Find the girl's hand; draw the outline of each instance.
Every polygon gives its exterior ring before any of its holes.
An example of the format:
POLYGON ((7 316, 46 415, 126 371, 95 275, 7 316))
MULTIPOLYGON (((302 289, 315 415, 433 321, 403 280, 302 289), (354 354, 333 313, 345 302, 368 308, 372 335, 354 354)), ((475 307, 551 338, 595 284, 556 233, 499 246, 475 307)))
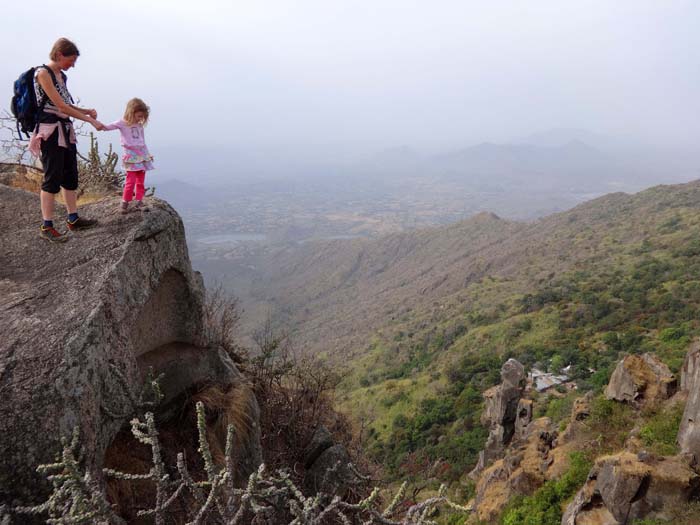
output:
POLYGON ((99 121, 95 120, 94 121, 90 123, 99 131, 103 131, 105 128, 104 124, 99 121))

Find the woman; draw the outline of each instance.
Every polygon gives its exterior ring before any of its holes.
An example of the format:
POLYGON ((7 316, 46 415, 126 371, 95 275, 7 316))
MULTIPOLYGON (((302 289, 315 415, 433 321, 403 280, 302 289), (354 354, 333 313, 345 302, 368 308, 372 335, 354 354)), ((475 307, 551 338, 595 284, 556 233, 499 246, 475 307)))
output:
POLYGON ((71 117, 88 122, 98 130, 104 129, 103 124, 97 120, 97 112, 93 109, 86 109, 75 106, 66 86, 66 76, 63 72, 74 66, 79 54, 77 46, 67 38, 61 38, 55 42, 51 51, 49 64, 36 68, 34 79, 34 86, 38 107, 42 108, 38 120, 38 128, 30 140, 29 149, 36 156, 41 156, 44 175, 40 196, 43 221, 40 231, 40 237, 52 242, 63 242, 67 240, 66 235, 56 230, 53 224, 55 196, 62 188, 64 199, 68 213, 67 226, 71 231, 84 229, 94 226, 98 221, 79 217, 77 210, 77 197, 78 175, 76 139, 71 117))

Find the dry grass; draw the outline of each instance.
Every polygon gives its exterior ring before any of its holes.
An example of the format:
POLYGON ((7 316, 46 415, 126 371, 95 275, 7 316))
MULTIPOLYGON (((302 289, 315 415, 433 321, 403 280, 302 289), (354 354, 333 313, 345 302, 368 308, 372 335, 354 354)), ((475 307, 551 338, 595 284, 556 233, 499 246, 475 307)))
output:
MULTIPOLYGON (((168 421, 159 422, 159 432, 164 462, 173 469, 171 476, 178 478, 174 469, 178 452, 183 452, 189 470, 195 480, 205 480, 206 476, 198 449, 198 436, 196 422, 196 404, 199 400, 204 403, 207 416, 207 437, 214 461, 223 468, 225 461, 224 449, 228 424, 234 425, 237 450, 246 450, 242 445, 250 438, 254 423, 251 416, 251 405, 253 401, 253 393, 250 387, 244 384, 227 390, 215 386, 206 388, 183 400, 180 413, 168 421)), ((152 481, 124 480, 108 478, 106 486, 107 497, 116 507, 117 512, 131 524, 138 525, 152 523, 152 519, 136 518, 138 510, 151 508, 156 496, 156 486, 152 481)), ((146 474, 152 466, 151 448, 136 441, 128 425, 116 436, 106 453, 103 467, 135 474, 146 474)), ((186 495, 177 502, 172 514, 175 523, 185 523, 186 509, 193 503, 186 495)))
POLYGON ((246 443, 251 437, 255 422, 252 417, 252 408, 256 402, 252 389, 247 385, 243 384, 232 388, 227 391, 218 386, 209 387, 197 393, 188 400, 188 406, 191 411, 199 400, 204 404, 207 414, 207 427, 209 443, 214 461, 218 464, 223 465, 225 461, 225 445, 228 425, 232 425, 235 430, 235 438, 237 446, 233 450, 242 450, 241 444, 246 443))

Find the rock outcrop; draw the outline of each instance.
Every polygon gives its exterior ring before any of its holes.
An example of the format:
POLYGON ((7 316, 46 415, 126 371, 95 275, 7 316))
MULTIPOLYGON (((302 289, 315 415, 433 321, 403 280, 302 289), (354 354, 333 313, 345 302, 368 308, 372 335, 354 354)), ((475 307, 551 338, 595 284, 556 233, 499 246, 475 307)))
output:
POLYGON ((687 355, 682 368, 681 379, 681 388, 687 395, 687 400, 680 426, 677 440, 683 453, 692 454, 696 462, 700 462, 700 344, 696 342, 691 347, 687 355))
MULTIPOLYGON (((519 413, 518 407, 523 391, 526 377, 523 365, 514 359, 509 359, 503 366, 501 372, 502 383, 489 389, 482 394, 485 400, 485 407, 481 417, 482 424, 489 427, 489 435, 484 449, 480 452, 477 465, 469 475, 475 480, 483 470, 496 459, 501 456, 505 448, 510 442, 516 431, 516 423, 519 413)), ((527 408, 523 407, 523 417, 527 417, 527 408)), ((518 427, 523 427, 522 422, 518 427)))
POLYGON ((478 480, 472 507, 478 519, 483 522, 490 523, 500 514, 510 498, 517 494, 525 495, 530 494, 540 487, 548 477, 546 472, 551 464, 550 452, 556 435, 549 418, 539 418, 529 424, 521 438, 513 442, 505 451, 502 458, 495 461, 482 472, 478 480))
MULTIPOLYGON (((81 207, 81 213, 101 220, 96 228, 71 234, 68 242, 54 245, 38 238, 39 200, 34 194, 0 185, 1 218, 0 245, 0 394, 0 503, 27 504, 43 497, 46 483, 35 471, 37 464, 51 462, 60 447, 60 439, 79 427, 86 468, 99 473, 106 450, 126 420, 113 415, 134 412, 113 370, 118 369, 134 392, 139 391, 150 366, 166 373, 163 385, 166 402, 199 385, 215 385, 223 389, 244 388, 243 379, 228 356, 217 348, 207 348, 204 333, 202 279, 191 269, 182 222, 171 206, 154 199, 151 214, 116 215, 117 199, 110 199, 81 207)), ((257 406, 254 399, 244 402, 252 425, 247 443, 241 444, 251 462, 259 461, 260 451, 257 406)), ((65 212, 57 209, 57 218, 65 212)))
POLYGON ((616 455, 599 458, 589 474, 587 482, 567 508, 562 519, 562 525, 600 524, 611 525, 624 525, 641 518, 662 519, 669 519, 671 510, 678 505, 697 496, 700 488, 700 478, 681 456, 655 459, 648 457, 641 458, 629 452, 623 452, 616 455))
POLYGON ((654 404, 669 398, 677 391, 677 381, 667 366, 654 355, 647 353, 641 356, 635 355, 627 355, 615 368, 605 392, 606 398, 633 404, 654 404))
POLYGON ((306 471, 305 483, 308 490, 312 493, 323 491, 328 493, 343 494, 354 485, 362 482, 354 470, 350 468, 351 458, 346 448, 342 445, 335 443, 329 431, 323 426, 319 426, 314 433, 310 442, 307 446, 304 456, 304 467, 306 471))

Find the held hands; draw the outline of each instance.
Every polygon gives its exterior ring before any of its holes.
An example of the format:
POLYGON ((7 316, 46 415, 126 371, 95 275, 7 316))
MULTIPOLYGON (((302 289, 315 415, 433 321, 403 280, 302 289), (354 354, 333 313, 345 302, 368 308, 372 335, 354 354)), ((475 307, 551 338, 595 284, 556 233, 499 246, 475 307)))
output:
POLYGON ((86 109, 85 108, 84 113, 94 119, 97 119, 97 111, 94 109, 86 109))
POLYGON ((99 121, 95 120, 92 122, 91 122, 95 129, 99 131, 104 131, 105 127, 105 125, 99 121))

